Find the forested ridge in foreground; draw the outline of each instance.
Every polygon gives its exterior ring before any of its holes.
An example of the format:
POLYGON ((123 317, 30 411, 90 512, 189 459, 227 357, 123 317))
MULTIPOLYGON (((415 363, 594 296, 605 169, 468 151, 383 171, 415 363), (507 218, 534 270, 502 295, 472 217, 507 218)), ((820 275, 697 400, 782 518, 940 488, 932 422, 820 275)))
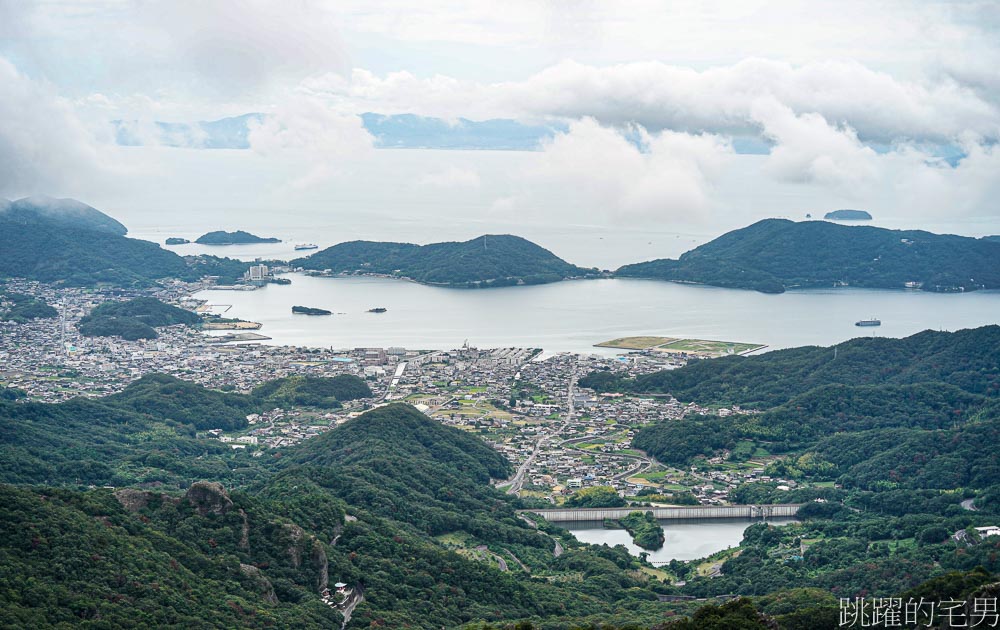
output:
POLYGON ((730 493, 733 503, 803 503, 798 524, 750 526, 738 551, 720 551, 718 576, 708 578, 695 564, 676 561, 655 569, 621 548, 583 546, 558 527, 517 512, 532 503, 497 491, 489 482, 512 475, 510 463, 476 435, 442 425, 403 403, 380 406, 297 446, 248 453, 198 436, 198 430, 244 427, 246 414, 279 405, 309 405, 320 409, 370 394, 359 381, 291 377, 263 385, 246 394, 216 391, 163 375, 147 375, 117 395, 52 404, 24 402, 15 390, 0 399, 0 567, 0 625, 41 628, 87 622, 95 626, 326 627, 340 623, 340 611, 323 600, 323 592, 338 580, 362 596, 347 627, 482 628, 802 628, 836 627, 839 598, 932 595, 955 598, 989 591, 1000 568, 1000 537, 981 537, 976 529, 1000 520, 997 441, 997 326, 956 333, 925 333, 901 340, 853 340, 833 349, 806 348, 697 362, 685 368, 628 380, 602 372, 582 379, 581 386, 668 394, 711 407, 736 402, 755 408, 751 414, 689 416, 640 429, 633 444, 668 463, 710 471, 707 456, 747 457, 762 449, 770 454, 769 475, 799 482, 790 490, 766 481, 745 482, 730 493), (693 597, 744 596, 733 601, 659 601, 666 594, 693 597), (973 498, 976 512, 960 504, 973 498))
POLYGON ((675 572, 690 577, 683 591, 700 596, 728 593, 768 597, 782 590, 806 588, 841 597, 905 591, 944 571, 1000 570, 1000 536, 980 537, 974 528, 995 525, 1000 518, 1000 456, 992 446, 1000 440, 1000 327, 990 326, 951 333, 925 332, 903 339, 859 338, 829 348, 807 347, 693 362, 682 368, 627 378, 608 371, 594 372, 579 380, 583 387, 638 396, 671 395, 684 402, 694 401, 710 409, 743 405, 743 413, 688 415, 681 419, 653 424, 637 431, 632 444, 666 464, 709 474, 729 463, 768 457, 764 478, 737 485, 728 498, 736 504, 806 503, 799 513, 802 524, 782 527, 756 525, 745 532, 740 555, 728 556, 714 580, 686 573, 682 563, 670 563, 675 572))

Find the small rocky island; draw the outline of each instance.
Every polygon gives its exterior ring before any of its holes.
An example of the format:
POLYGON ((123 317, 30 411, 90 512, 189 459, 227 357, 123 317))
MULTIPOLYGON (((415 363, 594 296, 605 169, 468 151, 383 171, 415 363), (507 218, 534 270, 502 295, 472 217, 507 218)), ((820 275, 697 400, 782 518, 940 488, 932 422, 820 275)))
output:
POLYGON ((829 212, 824 215, 824 219, 829 220, 846 220, 850 221, 867 220, 872 220, 873 218, 871 214, 864 210, 848 209, 840 209, 829 212))
POLYGON ((179 245, 188 244, 192 241, 184 238, 175 237, 171 237, 166 239, 165 244, 168 245, 179 245))
POLYGON ((325 315, 330 315, 333 313, 331 311, 323 309, 307 307, 303 306, 292 306, 292 314, 300 314, 316 316, 325 315))
POLYGON ((377 307, 370 309, 366 312, 373 313, 383 313, 387 312, 387 309, 383 307, 377 307))
POLYGON ((195 243, 206 245, 222 245, 245 244, 272 243, 280 243, 281 239, 260 237, 245 231, 239 230, 234 232, 220 231, 215 231, 207 233, 196 239, 195 243))

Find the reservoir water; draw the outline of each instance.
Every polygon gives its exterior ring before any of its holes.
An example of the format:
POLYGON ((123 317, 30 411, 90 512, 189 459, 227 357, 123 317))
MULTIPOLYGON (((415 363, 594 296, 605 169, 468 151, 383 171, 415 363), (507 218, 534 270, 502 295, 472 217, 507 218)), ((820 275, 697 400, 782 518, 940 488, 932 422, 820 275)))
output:
MULTIPOLYGON (((655 563, 668 562, 675 559, 684 561, 702 558, 725 549, 738 546, 742 539, 744 530, 756 522, 745 519, 693 519, 689 520, 659 520, 665 535, 664 546, 658 550, 649 552, 634 544, 628 532, 623 529, 605 529, 602 522, 583 521, 559 523, 579 540, 591 544, 624 545, 632 555, 637 556, 643 552, 648 553, 648 561, 655 563)), ((776 525, 785 525, 796 520, 789 518, 774 518, 766 522, 776 525)))
POLYGON ((228 316, 263 323, 260 333, 271 337, 270 344, 339 348, 400 346, 415 349, 447 349, 461 346, 464 341, 479 347, 540 347, 549 352, 617 352, 593 348, 593 344, 621 336, 654 334, 767 344, 770 349, 814 344, 828 345, 859 336, 906 336, 927 329, 950 331, 1000 322, 1000 292, 988 291, 954 294, 845 288, 787 292, 780 295, 646 280, 616 279, 569 281, 545 285, 476 290, 431 287, 401 280, 361 277, 321 278, 289 273, 292 285, 270 285, 255 291, 202 291, 195 296, 218 306, 228 316), (317 317, 290 313, 294 304, 331 310, 335 315, 317 317), (879 328, 857 328, 854 322, 872 317, 882 319, 879 328), (367 313, 373 307, 386 307, 386 314, 367 313))

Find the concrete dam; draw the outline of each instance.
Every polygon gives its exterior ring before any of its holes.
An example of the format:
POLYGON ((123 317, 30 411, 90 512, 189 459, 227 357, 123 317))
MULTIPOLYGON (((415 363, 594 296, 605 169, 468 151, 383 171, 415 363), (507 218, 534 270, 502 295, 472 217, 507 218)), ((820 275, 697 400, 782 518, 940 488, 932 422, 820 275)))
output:
POLYGON ((692 519, 725 518, 765 519, 775 517, 794 517, 803 504, 771 504, 767 505, 690 506, 662 507, 645 507, 641 506, 618 508, 594 508, 532 509, 523 511, 540 515, 546 520, 552 522, 587 521, 602 521, 606 519, 620 519, 635 511, 651 511, 656 519, 692 519))

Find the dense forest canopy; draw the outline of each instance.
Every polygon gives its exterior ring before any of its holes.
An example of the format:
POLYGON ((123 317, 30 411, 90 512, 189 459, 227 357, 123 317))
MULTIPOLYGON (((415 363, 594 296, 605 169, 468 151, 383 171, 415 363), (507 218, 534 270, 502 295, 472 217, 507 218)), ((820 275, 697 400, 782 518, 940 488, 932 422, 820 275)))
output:
POLYGON ((195 313, 163 302, 153 297, 141 297, 126 301, 111 301, 100 304, 80 320, 78 325, 81 335, 88 337, 98 337, 117 336, 128 340, 155 339, 158 335, 154 328, 180 324, 193 325, 200 322, 201 318, 195 313))
POLYGON ((261 237, 242 230, 238 230, 233 232, 221 231, 215 231, 204 234, 196 239, 195 243, 209 245, 250 244, 261 243, 274 243, 281 242, 280 239, 269 237, 261 237))
POLYGON ((423 246, 405 243, 355 241, 338 244, 307 257, 294 260, 291 264, 314 270, 331 270, 338 273, 372 273, 400 276, 427 283, 467 286, 503 286, 520 283, 535 284, 594 274, 595 270, 582 269, 559 258, 547 250, 523 238, 509 235, 484 235, 469 241, 436 243, 423 246))
POLYGON ((182 257, 151 242, 124 237, 127 229, 114 219, 84 204, 70 200, 52 200, 54 205, 35 204, 26 206, 21 200, 5 206, 0 203, 0 249, 4 254, 0 259, 0 277, 19 277, 74 286, 92 286, 99 283, 120 286, 148 286, 161 279, 170 278, 193 281, 206 275, 215 276, 226 282, 236 281, 246 270, 249 263, 211 256, 182 257))
POLYGON ((794 222, 782 219, 767 219, 723 235, 682 255, 678 260, 663 259, 623 266, 615 272, 619 276, 689 282, 778 293, 791 288, 827 287, 843 284, 860 287, 902 289, 908 283, 916 283, 925 291, 952 291, 1000 288, 1000 246, 995 241, 912 230, 892 230, 868 226, 845 226, 823 221, 794 222))

